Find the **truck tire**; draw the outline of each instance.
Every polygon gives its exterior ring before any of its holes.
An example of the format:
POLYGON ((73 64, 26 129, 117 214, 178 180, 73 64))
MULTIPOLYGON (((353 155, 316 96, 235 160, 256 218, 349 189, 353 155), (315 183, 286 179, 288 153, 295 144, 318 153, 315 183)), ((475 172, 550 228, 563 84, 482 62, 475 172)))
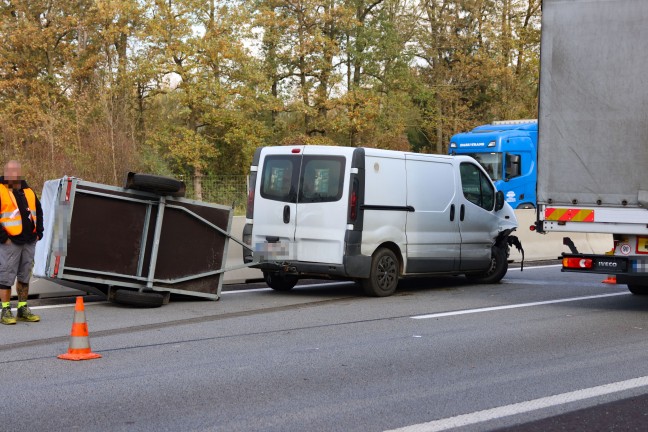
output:
POLYGON ((629 291, 633 294, 636 295, 648 295, 648 286, 644 285, 628 284, 627 286, 629 291))
POLYGON ((385 248, 380 248, 375 253, 372 258, 370 273, 369 278, 362 280, 362 285, 366 295, 376 297, 384 297, 392 295, 395 291, 399 281, 399 270, 400 266, 399 261, 396 255, 392 250, 385 248))
POLYGON ((161 195, 168 195, 176 197, 181 197, 185 195, 185 187, 183 182, 173 178, 162 176, 147 174, 134 173, 127 184, 127 188, 145 191, 155 193, 161 195))
POLYGON ((466 274, 467 279, 476 282, 486 284, 494 284, 499 282, 505 275, 508 269, 508 256, 506 248, 493 247, 491 261, 489 269, 487 271, 480 273, 476 273, 466 274))
POLYGON ((297 283, 299 278, 294 275, 288 275, 286 274, 282 275, 277 272, 270 272, 264 271, 263 273, 264 279, 267 285, 274 290, 279 291, 288 291, 292 289, 297 283))
POLYGON ((144 308, 154 308, 163 306, 164 297, 162 294, 150 292, 142 292, 125 289, 118 289, 114 295, 114 302, 117 303, 130 306, 144 308))

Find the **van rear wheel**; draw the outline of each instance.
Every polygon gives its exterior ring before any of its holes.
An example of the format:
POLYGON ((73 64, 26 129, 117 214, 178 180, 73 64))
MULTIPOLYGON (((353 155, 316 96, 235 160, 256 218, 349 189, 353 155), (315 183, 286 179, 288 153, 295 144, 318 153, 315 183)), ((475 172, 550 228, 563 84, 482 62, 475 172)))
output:
POLYGON ((484 272, 480 273, 466 274, 466 276, 469 280, 486 284, 494 284, 499 282, 505 275, 508 269, 508 255, 507 248, 493 247, 491 261, 489 268, 484 272))
POLYGON ((298 277, 294 275, 281 274, 277 272, 268 272, 264 271, 263 273, 264 279, 267 285, 271 288, 277 291, 289 291, 296 285, 298 281, 298 277))
POLYGON ((370 277, 362 280, 362 284, 365 294, 376 297, 383 297, 392 295, 395 291, 398 284, 399 276, 399 262, 394 252, 386 248, 381 248, 376 252, 372 258, 370 277))

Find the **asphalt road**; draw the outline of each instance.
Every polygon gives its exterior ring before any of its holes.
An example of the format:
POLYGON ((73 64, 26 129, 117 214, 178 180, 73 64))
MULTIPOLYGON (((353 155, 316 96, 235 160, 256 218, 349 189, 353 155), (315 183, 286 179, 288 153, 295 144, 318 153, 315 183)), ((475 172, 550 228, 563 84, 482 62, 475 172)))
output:
POLYGON ((462 277, 405 281, 393 298, 365 298, 353 283, 337 283, 299 287, 286 294, 263 289, 225 292, 220 302, 179 300, 159 309, 138 310, 96 301, 86 305, 93 351, 103 354, 101 359, 81 362, 62 361, 55 356, 66 351, 74 308, 64 301, 36 306, 44 321, 0 328, 0 379, 5 393, 3 430, 26 431, 54 430, 239 431, 378 431, 398 429, 408 432, 430 430, 643 430, 648 389, 648 298, 632 297, 623 286, 601 284, 602 276, 561 273, 556 266, 510 270, 503 283, 491 286, 470 284, 462 277))

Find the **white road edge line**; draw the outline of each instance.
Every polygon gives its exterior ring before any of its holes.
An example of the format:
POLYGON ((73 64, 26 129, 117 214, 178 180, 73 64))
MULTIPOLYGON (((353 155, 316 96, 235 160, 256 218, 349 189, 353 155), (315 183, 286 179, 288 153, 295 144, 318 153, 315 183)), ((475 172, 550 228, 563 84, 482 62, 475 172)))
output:
MULTIPOLYGON (((331 287, 335 286, 352 284, 352 281, 344 281, 340 282, 329 282, 318 284, 319 283, 311 284, 298 285, 294 288, 302 288, 311 286, 320 287, 331 287)), ((220 295, 229 294, 242 293, 251 292, 272 291, 272 288, 258 288, 254 289, 249 289, 226 291, 222 291, 220 295)))
POLYGON ((506 305, 473 309, 460 310, 448 312, 411 316, 412 319, 426 319, 443 317, 460 315, 480 313, 501 310, 521 308, 528 307, 551 304, 577 301, 625 295, 630 295, 630 292, 621 292, 619 293, 612 293, 579 297, 576 297, 536 302, 506 305))
POLYGON ((475 424, 556 406, 637 388, 648 386, 648 376, 641 377, 593 387, 508 405, 437 420, 425 423, 417 424, 387 431, 385 432, 436 432, 475 424))
MULTIPOLYGON (((258 288, 256 289, 249 289, 226 291, 221 291, 221 295, 228 294, 233 294, 251 292, 255 292, 272 291, 272 288, 258 288)), ((311 285, 316 285, 319 287, 328 287, 349 284, 354 282, 351 281, 344 281, 340 282, 330 282, 326 283, 316 284, 296 285, 297 288, 310 286, 311 285)), ((66 304, 64 305, 59 305, 37 306, 30 307, 30 309, 46 309, 66 307, 74 307, 74 304, 66 304)), ((545 266, 541 266, 527 267, 524 269, 542 268, 557 267, 561 267, 561 265, 547 265, 545 266)), ((90 303, 87 303, 88 305, 93 304, 103 304, 109 302, 94 302, 90 303)))
MULTIPOLYGON (((76 305, 73 303, 69 304, 52 305, 36 306, 30 306, 30 309, 35 310, 46 309, 50 309, 68 307, 73 307, 76 305)), ((101 301, 99 302, 92 302, 84 303, 84 306, 88 306, 93 305, 110 303, 106 301, 101 301)))

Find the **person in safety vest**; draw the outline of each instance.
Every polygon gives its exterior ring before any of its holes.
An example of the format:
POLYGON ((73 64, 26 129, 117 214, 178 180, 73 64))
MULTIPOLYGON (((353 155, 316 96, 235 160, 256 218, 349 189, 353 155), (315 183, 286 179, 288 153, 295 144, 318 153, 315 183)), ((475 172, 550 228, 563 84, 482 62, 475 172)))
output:
POLYGON ((43 232, 43 220, 41 204, 33 191, 22 178, 21 171, 21 164, 17 161, 11 160, 4 166, 4 176, 0 178, 0 300, 2 304, 0 323, 6 325, 15 324, 17 320, 33 322, 40 322, 40 317, 32 313, 27 304, 30 280, 34 263, 35 248, 36 242, 42 238, 43 232), (17 277, 16 289, 18 296, 17 318, 12 315, 10 302, 11 288, 17 277))

